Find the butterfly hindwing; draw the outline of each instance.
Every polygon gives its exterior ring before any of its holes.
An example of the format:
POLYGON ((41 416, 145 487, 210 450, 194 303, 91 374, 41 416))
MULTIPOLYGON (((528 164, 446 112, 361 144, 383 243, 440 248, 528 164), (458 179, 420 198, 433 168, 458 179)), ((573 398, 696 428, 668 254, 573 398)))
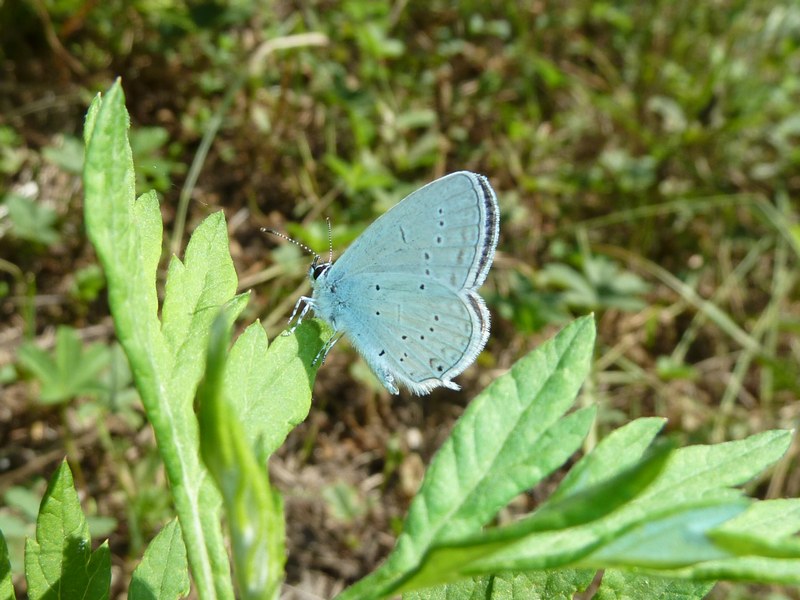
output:
POLYGON ((426 393, 435 387, 442 386, 459 389, 451 380, 472 363, 487 341, 489 332, 489 314, 481 298, 473 291, 456 291, 433 280, 409 290, 406 275, 385 273, 352 277, 352 289, 359 300, 348 302, 352 308, 339 316, 337 323, 349 336, 354 346, 386 384, 385 375, 389 374, 414 393, 426 393))

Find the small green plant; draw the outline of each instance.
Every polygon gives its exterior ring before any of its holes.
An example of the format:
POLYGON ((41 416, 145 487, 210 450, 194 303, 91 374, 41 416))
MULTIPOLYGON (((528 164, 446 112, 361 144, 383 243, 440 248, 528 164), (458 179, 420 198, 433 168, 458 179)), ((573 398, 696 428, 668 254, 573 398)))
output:
POLYGON ((555 262, 547 264, 538 276, 538 285, 545 289, 557 290, 563 305, 580 310, 601 310, 614 308, 625 311, 639 311, 646 305, 641 296, 649 290, 649 286, 634 273, 624 271, 618 264, 603 256, 584 256, 580 271, 567 264, 555 262))
POLYGON ((53 226, 56 222, 57 216, 53 208, 38 202, 33 199, 29 199, 16 194, 9 194, 5 198, 3 203, 7 210, 7 215, 10 225, 10 233, 17 239, 34 243, 42 246, 46 246, 56 243, 60 238, 53 226))
POLYGON ((20 136, 17 131, 6 125, 0 126, 0 174, 5 175, 13 175, 18 171, 24 162, 26 153, 20 136))
POLYGON ((24 574, 23 554, 24 555, 25 540, 35 534, 35 525, 44 488, 43 481, 39 479, 32 487, 14 486, 8 489, 3 495, 3 505, 0 509, 0 530, 3 534, 10 550, 10 564, 13 574, 24 574))
MULTIPOLYGON (((582 456, 544 504, 528 516, 508 525, 491 525, 499 510, 563 465, 582 445, 596 414, 591 406, 569 412, 593 362, 595 322, 589 315, 571 323, 500 376, 472 401, 429 466, 393 552, 379 569, 339 595, 340 599, 475 597, 494 598, 569 597, 589 587, 599 570, 605 571, 594 598, 641 597, 700 598, 720 579, 800 584, 800 548, 794 535, 800 528, 800 500, 754 501, 737 489, 781 458, 791 442, 791 431, 770 431, 731 443, 675 449, 655 439, 665 421, 655 418, 637 420, 618 429, 582 456)), ((152 192, 135 199, 133 166, 127 138, 128 119, 119 82, 91 105, 86 123, 86 227, 105 271, 115 324, 164 461, 177 516, 149 545, 131 581, 129 598, 179 598, 188 593, 190 576, 199 598, 234 598, 234 586, 241 598, 278 598, 285 556, 282 501, 270 485, 265 464, 290 431, 308 412, 315 369, 311 362, 330 331, 309 318, 291 336, 279 336, 269 346, 262 325, 253 323, 230 345, 230 327, 248 299, 238 294, 222 213, 212 214, 195 230, 182 260, 172 257, 160 312, 156 284, 162 236, 158 202, 152 192), (232 577, 222 524, 224 514, 234 564, 232 577)), ((39 510, 35 538, 28 540, 25 558, 29 597, 107 598, 110 576, 108 545, 93 550, 68 467, 63 463, 52 479, 39 510)), ((13 597, 6 545, 0 537, 0 598, 13 597)))
POLYGON ((511 273, 507 281, 507 294, 492 296, 492 303, 504 318, 511 320, 523 332, 534 332, 551 323, 562 324, 569 322, 573 313, 614 309, 631 312, 640 310, 646 306, 643 296, 651 287, 635 273, 625 271, 615 262, 603 256, 592 256, 587 253, 578 257, 579 268, 564 262, 550 262, 538 272, 527 277, 519 273, 511 273))
POLYGON ((65 172, 75 175, 79 175, 82 173, 84 161, 84 146, 81 140, 77 137, 70 135, 64 135, 55 144, 47 146, 42 150, 42 156, 51 163, 57 166, 65 172))
POLYGON ((86 302, 90 302, 94 301, 105 286, 105 279, 101 267, 96 264, 90 264, 75 271, 74 278, 70 287, 70 294, 77 299, 86 302))
POLYGON ((330 514, 336 519, 345 523, 351 523, 366 512, 365 502, 359 497, 358 490, 352 486, 343 482, 339 482, 325 488, 322 492, 323 497, 326 502, 327 508, 330 514))
POLYGON ((163 193, 171 187, 171 176, 181 174, 185 171, 185 165, 172 159, 175 149, 168 146, 168 133, 163 127, 142 127, 131 131, 130 142, 137 174, 137 190, 153 189, 163 193))
POLYGON ((37 400, 44 404, 61 404, 79 396, 96 396, 106 390, 100 380, 99 375, 107 366, 110 360, 110 349, 103 344, 95 343, 84 347, 76 331, 69 326, 60 326, 57 330, 54 351, 52 355, 30 342, 26 342, 19 348, 18 359, 20 366, 34 375, 41 385, 37 400))
MULTIPOLYGON (((130 143, 136 169, 137 190, 153 189, 162 193, 169 189, 172 175, 182 173, 186 170, 183 164, 172 159, 171 155, 178 149, 169 146, 168 131, 161 127, 140 127, 130 131, 130 143)), ((84 165, 84 142, 76 137, 67 135, 62 137, 56 144, 45 147, 42 152, 43 157, 67 173, 78 175, 82 173, 84 165)))

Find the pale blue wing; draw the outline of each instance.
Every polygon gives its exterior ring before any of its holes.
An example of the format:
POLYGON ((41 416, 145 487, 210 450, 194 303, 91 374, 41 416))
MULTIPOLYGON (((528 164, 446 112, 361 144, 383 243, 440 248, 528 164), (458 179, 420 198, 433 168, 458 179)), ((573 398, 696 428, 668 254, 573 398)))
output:
POLYGON ((484 302, 475 291, 454 292, 449 286, 433 281, 409 287, 409 278, 406 274, 386 273, 375 273, 348 278, 347 294, 339 298, 349 306, 336 319, 336 325, 346 332, 351 342, 390 391, 392 382, 400 383, 416 394, 423 394, 438 386, 459 389, 451 380, 472 363, 483 348, 488 338, 490 318, 484 302))
POLYGON ((434 278, 456 289, 478 289, 485 279, 492 261, 499 233, 499 213, 494 192, 485 177, 470 172, 462 171, 445 176, 418 189, 388 211, 367 228, 333 265, 329 276, 335 279, 371 272, 407 272, 434 278))

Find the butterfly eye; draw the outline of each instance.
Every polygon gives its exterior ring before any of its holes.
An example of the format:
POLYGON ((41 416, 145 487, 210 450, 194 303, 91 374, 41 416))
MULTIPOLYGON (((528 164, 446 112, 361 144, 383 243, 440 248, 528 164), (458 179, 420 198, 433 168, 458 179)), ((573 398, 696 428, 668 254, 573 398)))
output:
POLYGON ((314 280, 316 280, 330 268, 331 263, 325 263, 317 265, 312 265, 310 270, 311 278, 314 280))

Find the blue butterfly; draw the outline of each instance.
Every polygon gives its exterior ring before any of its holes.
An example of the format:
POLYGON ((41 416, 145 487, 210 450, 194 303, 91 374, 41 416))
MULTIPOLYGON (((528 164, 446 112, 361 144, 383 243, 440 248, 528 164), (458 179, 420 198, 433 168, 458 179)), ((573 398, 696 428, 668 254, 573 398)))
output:
POLYGON ((323 359, 344 333, 389 392, 397 395, 399 384, 418 395, 423 395, 440 386, 456 390, 461 388, 451 380, 472 364, 487 342, 490 328, 490 314, 477 291, 486 278, 494 257, 499 234, 499 211, 495 193, 484 176, 461 170, 438 179, 413 192, 369 226, 336 262, 322 262, 316 254, 309 271, 314 294, 298 299, 290 323, 303 305, 295 328, 310 309, 333 328, 335 333, 320 353, 323 359))

